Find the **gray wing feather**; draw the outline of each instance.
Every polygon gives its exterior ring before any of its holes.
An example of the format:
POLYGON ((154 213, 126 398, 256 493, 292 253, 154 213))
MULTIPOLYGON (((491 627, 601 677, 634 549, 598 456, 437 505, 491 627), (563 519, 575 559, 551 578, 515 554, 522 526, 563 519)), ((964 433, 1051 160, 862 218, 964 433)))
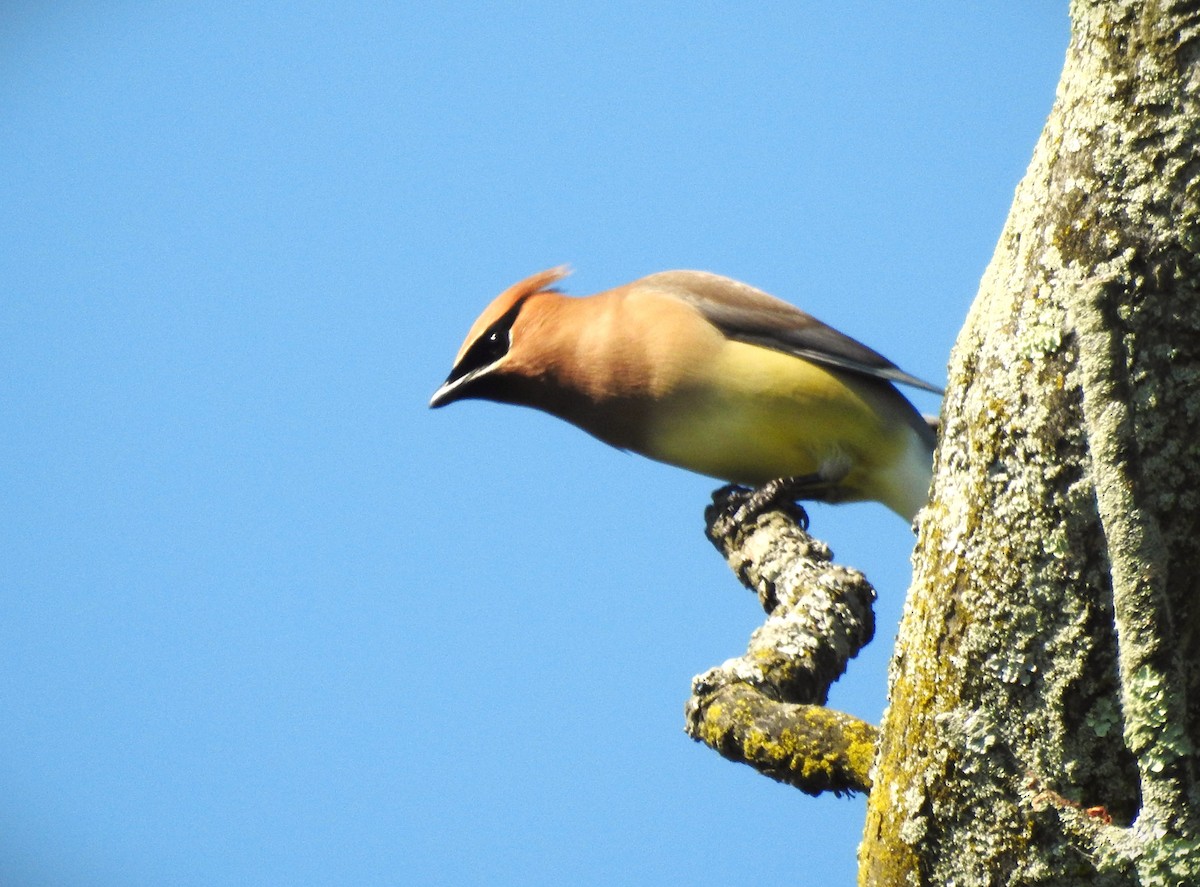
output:
POLYGON ((823 365, 874 378, 907 385, 940 394, 943 390, 902 370, 877 352, 816 319, 792 305, 745 284, 719 275, 694 271, 668 271, 646 277, 641 283, 666 291, 694 306, 711 323, 732 339, 786 353, 823 365))

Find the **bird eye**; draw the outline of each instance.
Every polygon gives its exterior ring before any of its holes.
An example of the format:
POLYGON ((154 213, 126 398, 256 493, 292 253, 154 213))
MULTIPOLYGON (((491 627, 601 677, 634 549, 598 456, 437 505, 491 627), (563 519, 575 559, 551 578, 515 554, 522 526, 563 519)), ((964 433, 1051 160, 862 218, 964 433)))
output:
POLYGON ((482 366, 499 360, 509 350, 510 342, 508 329, 493 328, 471 349, 477 365, 482 366))
POLYGON ((509 312, 498 320, 475 341, 451 373, 448 382, 452 382, 467 375, 484 369, 504 357, 511 345, 511 327, 515 319, 516 310, 509 312))
POLYGON ((504 357, 508 352, 512 343, 512 335, 511 330, 522 307, 524 299, 516 303, 481 334, 475 340, 455 366, 447 380, 447 385, 469 375, 481 373, 504 357))

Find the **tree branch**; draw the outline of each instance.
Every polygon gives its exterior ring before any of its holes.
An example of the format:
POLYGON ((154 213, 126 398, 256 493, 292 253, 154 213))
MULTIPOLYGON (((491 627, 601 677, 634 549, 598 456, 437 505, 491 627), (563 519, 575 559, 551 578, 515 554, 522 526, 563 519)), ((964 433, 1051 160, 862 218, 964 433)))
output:
POLYGON ((705 512, 709 536, 742 583, 757 593, 769 618, 752 635, 746 654, 696 677, 687 707, 687 732, 729 759, 750 764, 766 775, 810 793, 868 791, 877 728, 851 716, 823 708, 830 686, 844 671, 847 663, 874 635, 874 589, 858 571, 834 564, 828 547, 805 532, 806 517, 800 509, 790 505, 743 521, 738 509, 744 495, 730 487, 714 493, 714 504, 705 512))

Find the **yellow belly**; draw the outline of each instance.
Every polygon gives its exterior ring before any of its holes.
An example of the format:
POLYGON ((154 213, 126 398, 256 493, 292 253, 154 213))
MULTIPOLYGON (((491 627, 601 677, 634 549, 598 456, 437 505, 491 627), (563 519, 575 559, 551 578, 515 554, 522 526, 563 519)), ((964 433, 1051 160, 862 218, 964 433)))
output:
POLYGON ((835 481, 848 499, 893 499, 882 476, 903 457, 916 437, 905 416, 878 392, 879 385, 772 350, 737 342, 726 342, 710 364, 681 379, 655 411, 645 450, 647 456, 714 477, 755 486, 783 476, 816 475, 835 481))

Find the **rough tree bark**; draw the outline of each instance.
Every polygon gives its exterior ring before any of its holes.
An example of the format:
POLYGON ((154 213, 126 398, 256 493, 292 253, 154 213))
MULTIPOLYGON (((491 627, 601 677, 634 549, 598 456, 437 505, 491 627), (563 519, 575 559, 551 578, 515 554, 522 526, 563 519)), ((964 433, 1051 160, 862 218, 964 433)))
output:
POLYGON ((1200 674, 1200 301, 1200 7, 1196 3, 1073 2, 1072 35, 1057 99, 952 359, 932 501, 921 522, 914 578, 897 647, 860 862, 863 884, 1200 884, 1200 821, 1195 773, 1200 674))
MULTIPOLYGON (((880 730, 860 862, 861 885, 1200 885, 1200 791, 1197 784, 1200 700, 1200 3, 1074 0, 1072 36, 1056 101, 953 356, 931 503, 920 518, 915 573, 892 665, 889 709, 880 730)), ((701 716, 715 686, 700 679, 689 711, 693 734, 737 758, 736 730, 722 733, 701 716)), ((756 722, 747 708, 742 727, 784 729, 783 708, 756 722)), ((773 738, 750 731, 756 750, 773 738)), ((726 694, 738 670, 715 684, 726 694)))

